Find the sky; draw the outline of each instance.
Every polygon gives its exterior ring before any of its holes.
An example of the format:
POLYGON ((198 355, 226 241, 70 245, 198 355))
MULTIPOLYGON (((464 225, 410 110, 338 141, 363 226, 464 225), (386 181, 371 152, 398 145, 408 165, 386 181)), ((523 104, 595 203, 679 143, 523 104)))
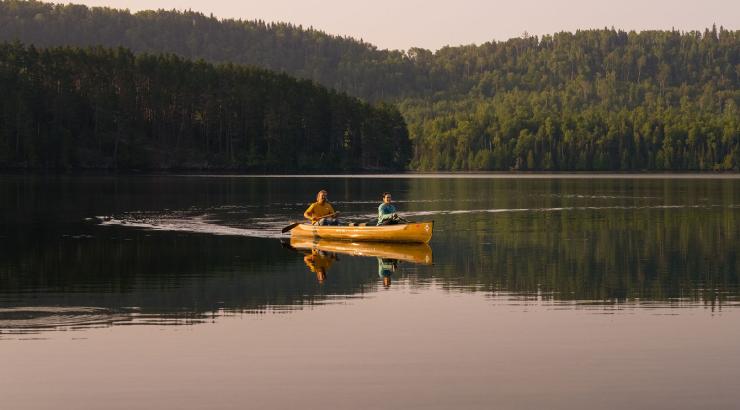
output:
POLYGON ((72 0, 73 3, 127 9, 134 11, 150 9, 190 9, 221 18, 239 18, 247 20, 281 21, 318 29, 334 35, 350 36, 373 44, 379 47, 406 50, 414 46, 435 50, 447 45, 478 44, 495 40, 499 41, 521 36, 526 32, 532 35, 550 34, 561 31, 610 27, 627 30, 676 29, 684 31, 701 30, 714 24, 732 29, 740 29, 740 1, 734 0, 530 0, 449 0, 445 1, 421 0, 259 0, 230 1, 226 0, 72 0))

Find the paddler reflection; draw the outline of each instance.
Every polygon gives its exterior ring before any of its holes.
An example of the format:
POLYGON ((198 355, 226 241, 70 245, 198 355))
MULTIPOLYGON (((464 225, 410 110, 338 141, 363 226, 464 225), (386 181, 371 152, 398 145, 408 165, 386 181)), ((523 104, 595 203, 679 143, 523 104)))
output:
POLYGON ((385 288, 389 288, 391 284, 392 280, 391 278, 393 273, 395 272, 398 266, 398 260, 392 259, 383 258, 377 257, 378 265, 378 273, 379 277, 383 280, 383 285, 385 288))
POLYGON ((322 251, 315 248, 310 251, 312 252, 304 257, 304 262, 310 270, 316 274, 319 283, 323 283, 326 279, 326 274, 331 265, 337 260, 337 256, 334 254, 322 251))
POLYGON ((376 257, 378 264, 378 274, 383 280, 383 285, 388 288, 392 282, 392 275, 397 269, 400 262, 428 265, 432 265, 432 251, 428 244, 404 243, 353 242, 343 241, 315 240, 311 239, 291 237, 290 241, 283 242, 284 246, 298 252, 303 253, 306 266, 315 273, 319 283, 323 283, 326 279, 328 269, 334 262, 339 260, 338 254, 360 257, 376 257))
POLYGON ((429 265, 432 264, 432 251, 428 244, 404 243, 353 242, 345 241, 334 241, 321 239, 315 240, 312 238, 301 238, 291 237, 289 243, 289 247, 300 252, 307 252, 317 250, 327 253, 348 255, 353 256, 376 257, 419 264, 429 265))

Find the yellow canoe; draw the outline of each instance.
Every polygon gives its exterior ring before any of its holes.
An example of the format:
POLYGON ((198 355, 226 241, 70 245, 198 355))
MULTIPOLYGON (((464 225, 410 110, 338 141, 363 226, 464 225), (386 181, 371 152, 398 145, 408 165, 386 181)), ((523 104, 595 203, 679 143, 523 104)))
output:
POLYGON ((335 241, 322 239, 315 241, 311 238, 305 237, 291 237, 290 244, 292 247, 300 250, 311 250, 316 249, 322 251, 349 255, 354 256, 377 257, 388 259, 395 259, 420 264, 432 264, 432 251, 428 244, 422 243, 397 243, 363 242, 335 241))
POLYGON ((375 226, 322 226, 306 224, 300 224, 291 230, 291 237, 304 237, 336 240, 388 242, 427 243, 431 240, 433 228, 433 221, 425 222, 391 225, 375 226))

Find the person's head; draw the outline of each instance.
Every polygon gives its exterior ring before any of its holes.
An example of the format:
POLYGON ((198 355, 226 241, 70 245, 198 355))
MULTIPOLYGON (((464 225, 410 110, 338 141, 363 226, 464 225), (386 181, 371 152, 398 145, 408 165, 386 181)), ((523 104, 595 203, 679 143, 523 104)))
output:
POLYGON ((323 268, 317 268, 316 271, 317 279, 320 284, 324 283, 326 279, 326 270, 323 268))
POLYGON ((326 201, 328 194, 326 190, 322 190, 317 193, 317 198, 316 196, 317 202, 324 204, 323 203, 326 201))
POLYGON ((388 192, 384 192, 382 196, 383 203, 388 204, 390 204, 392 200, 392 197, 390 193, 388 192))

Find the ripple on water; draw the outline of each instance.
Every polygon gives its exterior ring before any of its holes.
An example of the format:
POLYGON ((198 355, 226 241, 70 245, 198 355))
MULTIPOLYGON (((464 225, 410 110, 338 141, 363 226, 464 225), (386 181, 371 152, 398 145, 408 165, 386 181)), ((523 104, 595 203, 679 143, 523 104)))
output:
POLYGON ((209 220, 203 215, 185 218, 164 216, 143 218, 133 216, 126 216, 118 218, 108 217, 98 217, 102 226, 120 226, 161 231, 170 231, 235 236, 243 236, 263 238, 280 238, 284 236, 279 230, 290 222, 284 221, 274 221, 270 224, 266 221, 260 221, 250 228, 229 226, 218 222, 209 220))
POLYGON ((0 335, 7 334, 31 334, 46 331, 57 331, 76 330, 124 325, 176 325, 200 323, 206 320, 205 315, 179 314, 148 314, 140 313, 138 308, 121 308, 116 310, 100 307, 72 306, 26 306, 20 307, 0 308, 0 335))

